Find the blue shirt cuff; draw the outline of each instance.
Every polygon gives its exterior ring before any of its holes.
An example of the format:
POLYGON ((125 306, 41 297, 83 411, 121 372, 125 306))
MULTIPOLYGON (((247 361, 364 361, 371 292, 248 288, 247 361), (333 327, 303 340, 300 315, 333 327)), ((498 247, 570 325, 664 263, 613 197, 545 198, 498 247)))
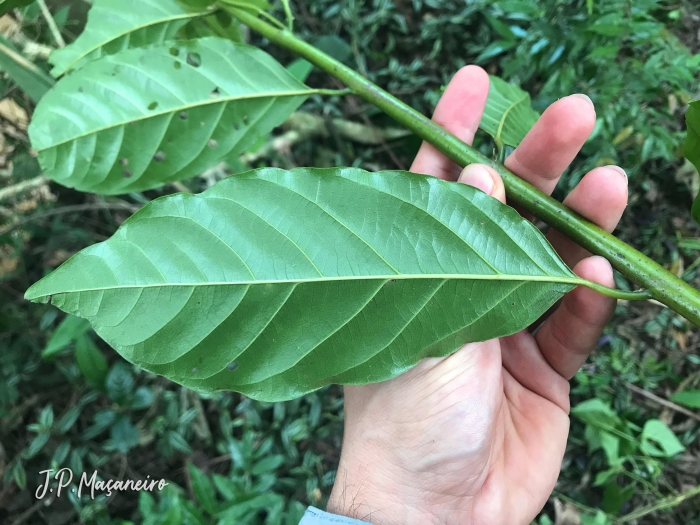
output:
POLYGON ((371 525, 370 523, 352 518, 342 516, 326 512, 311 506, 307 508, 307 509, 299 524, 300 525, 371 525))

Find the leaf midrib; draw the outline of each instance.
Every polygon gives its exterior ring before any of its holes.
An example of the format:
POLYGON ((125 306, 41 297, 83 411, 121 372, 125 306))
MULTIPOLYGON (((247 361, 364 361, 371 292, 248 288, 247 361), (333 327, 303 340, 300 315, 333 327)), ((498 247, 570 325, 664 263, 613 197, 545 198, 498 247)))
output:
POLYGON ((578 277, 563 277, 540 275, 498 274, 494 275, 468 274, 389 274, 387 275, 323 277, 303 279, 258 280, 248 281, 222 282, 188 283, 162 283, 142 285, 128 285, 87 288, 34 296, 26 296, 30 299, 52 295, 58 295, 109 290, 136 289, 165 287, 186 287, 248 285, 285 284, 297 284, 322 282, 369 280, 409 280, 426 279, 449 280, 492 281, 511 281, 542 282, 577 285, 584 285, 587 281, 578 277))
POLYGON ((527 100, 528 95, 524 94, 519 100, 514 101, 511 105, 507 107, 502 116, 500 120, 496 135, 495 140, 500 141, 504 125, 509 113, 513 108, 527 100))
POLYGON ((179 111, 200 107, 212 104, 226 103, 239 100, 258 98, 270 98, 300 96, 308 96, 317 93, 318 90, 310 89, 305 90, 284 92, 268 92, 242 96, 228 97, 218 97, 215 99, 181 106, 174 109, 159 112, 153 111, 152 113, 104 127, 92 130, 89 132, 78 135, 56 143, 46 148, 38 150, 40 152, 46 151, 104 131, 128 125, 128 124, 175 113, 179 111))

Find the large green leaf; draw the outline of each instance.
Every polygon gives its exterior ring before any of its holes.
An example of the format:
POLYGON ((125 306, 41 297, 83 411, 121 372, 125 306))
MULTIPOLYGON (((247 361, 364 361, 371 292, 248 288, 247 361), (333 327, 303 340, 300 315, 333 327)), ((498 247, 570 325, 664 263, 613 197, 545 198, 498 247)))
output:
POLYGON ((539 115, 532 107, 529 94, 515 85, 510 84, 495 76, 490 76, 490 87, 486 105, 480 125, 480 128, 493 137, 499 147, 505 145, 516 147, 538 119, 539 115))
POLYGON ((228 155, 242 152, 286 119, 313 91, 298 81, 271 57, 261 50, 214 37, 209 37, 185 44, 171 44, 129 50, 102 58, 65 77, 40 101, 29 129, 29 135, 42 167, 52 179, 64 185, 86 191, 113 194, 144 190, 196 175, 228 155))
POLYGON ((494 338, 522 330, 535 320, 576 283, 574 274, 564 265, 539 231, 510 208, 472 187, 405 172, 370 173, 354 168, 280 170, 268 167, 227 178, 200 195, 179 194, 157 199, 129 218, 109 240, 83 250, 28 290, 25 297, 35 301, 48 301, 68 312, 89 319, 97 333, 129 361, 197 390, 233 389, 264 400, 290 399, 331 383, 358 384, 390 379, 415 365, 422 357, 447 355, 466 342, 494 338))
MULTIPOLYGON (((684 155, 696 168, 700 173, 700 101, 692 101, 689 105, 686 115, 687 135, 684 147, 684 155)), ((691 213, 696 222, 700 224, 700 193, 695 199, 692 206, 691 213)))
POLYGON ((92 60, 119 52, 125 49, 162 43, 173 38, 179 29, 194 17, 202 16, 203 12, 193 12, 180 5, 176 0, 95 0, 88 14, 88 20, 83 32, 72 44, 51 53, 50 62, 55 66, 50 73, 57 77, 72 69, 80 67, 92 60))

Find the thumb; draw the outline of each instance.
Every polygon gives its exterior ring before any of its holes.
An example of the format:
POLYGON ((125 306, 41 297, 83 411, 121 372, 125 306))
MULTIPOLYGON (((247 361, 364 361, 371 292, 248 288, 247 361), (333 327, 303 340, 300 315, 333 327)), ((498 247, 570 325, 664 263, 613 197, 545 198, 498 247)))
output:
POLYGON ((470 185, 479 189, 505 204, 505 190, 501 177, 491 168, 481 164, 470 164, 463 169, 458 179, 458 182, 470 185))

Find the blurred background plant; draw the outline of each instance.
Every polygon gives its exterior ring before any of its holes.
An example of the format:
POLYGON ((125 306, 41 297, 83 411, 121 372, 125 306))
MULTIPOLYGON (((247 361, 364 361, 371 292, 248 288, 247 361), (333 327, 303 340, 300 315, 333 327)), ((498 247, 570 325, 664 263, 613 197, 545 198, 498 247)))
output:
MULTIPOLYGON (((342 391, 334 386, 292 402, 266 405, 229 392, 205 397, 133 368, 99 340, 80 319, 60 316, 55 308, 23 301, 24 289, 80 249, 107 238, 129 214, 155 197, 177 191, 200 191, 222 177, 253 167, 354 165, 373 170, 409 166, 420 142, 356 97, 310 100, 282 126, 241 157, 232 158, 192 180, 148 192, 108 198, 84 194, 46 182, 26 138, 27 123, 36 102, 53 84, 47 59, 51 50, 73 40, 83 28, 89 3, 80 0, 26 1, 0 19, 0 349, 0 520, 4 523, 297 524, 307 504, 323 507, 332 486, 341 443, 342 391), (41 470, 63 467, 109 479, 166 478, 170 483, 163 492, 90 497, 35 500, 41 470)), ((562 198, 590 167, 614 163, 624 166, 630 178, 630 204, 617 234, 699 288, 700 230, 690 217, 689 206, 700 185, 697 170, 682 160, 683 116, 689 100, 700 97, 700 6, 690 0, 293 0, 297 32, 428 115, 452 74, 464 64, 475 63, 528 91, 539 112, 559 97, 576 92, 588 93, 596 105, 598 119, 594 133, 556 191, 562 198)), ((559 483, 537 523, 562 525, 627 523, 700 525, 700 334, 679 317, 651 302, 621 304, 592 359, 572 381, 572 431, 559 483)), ((341 87, 307 64, 243 31, 243 36, 262 46, 313 87, 341 87)), ((477 146, 489 155, 495 147, 486 135, 477 136, 477 146)), ((618 287, 629 286, 617 275, 618 287)))

